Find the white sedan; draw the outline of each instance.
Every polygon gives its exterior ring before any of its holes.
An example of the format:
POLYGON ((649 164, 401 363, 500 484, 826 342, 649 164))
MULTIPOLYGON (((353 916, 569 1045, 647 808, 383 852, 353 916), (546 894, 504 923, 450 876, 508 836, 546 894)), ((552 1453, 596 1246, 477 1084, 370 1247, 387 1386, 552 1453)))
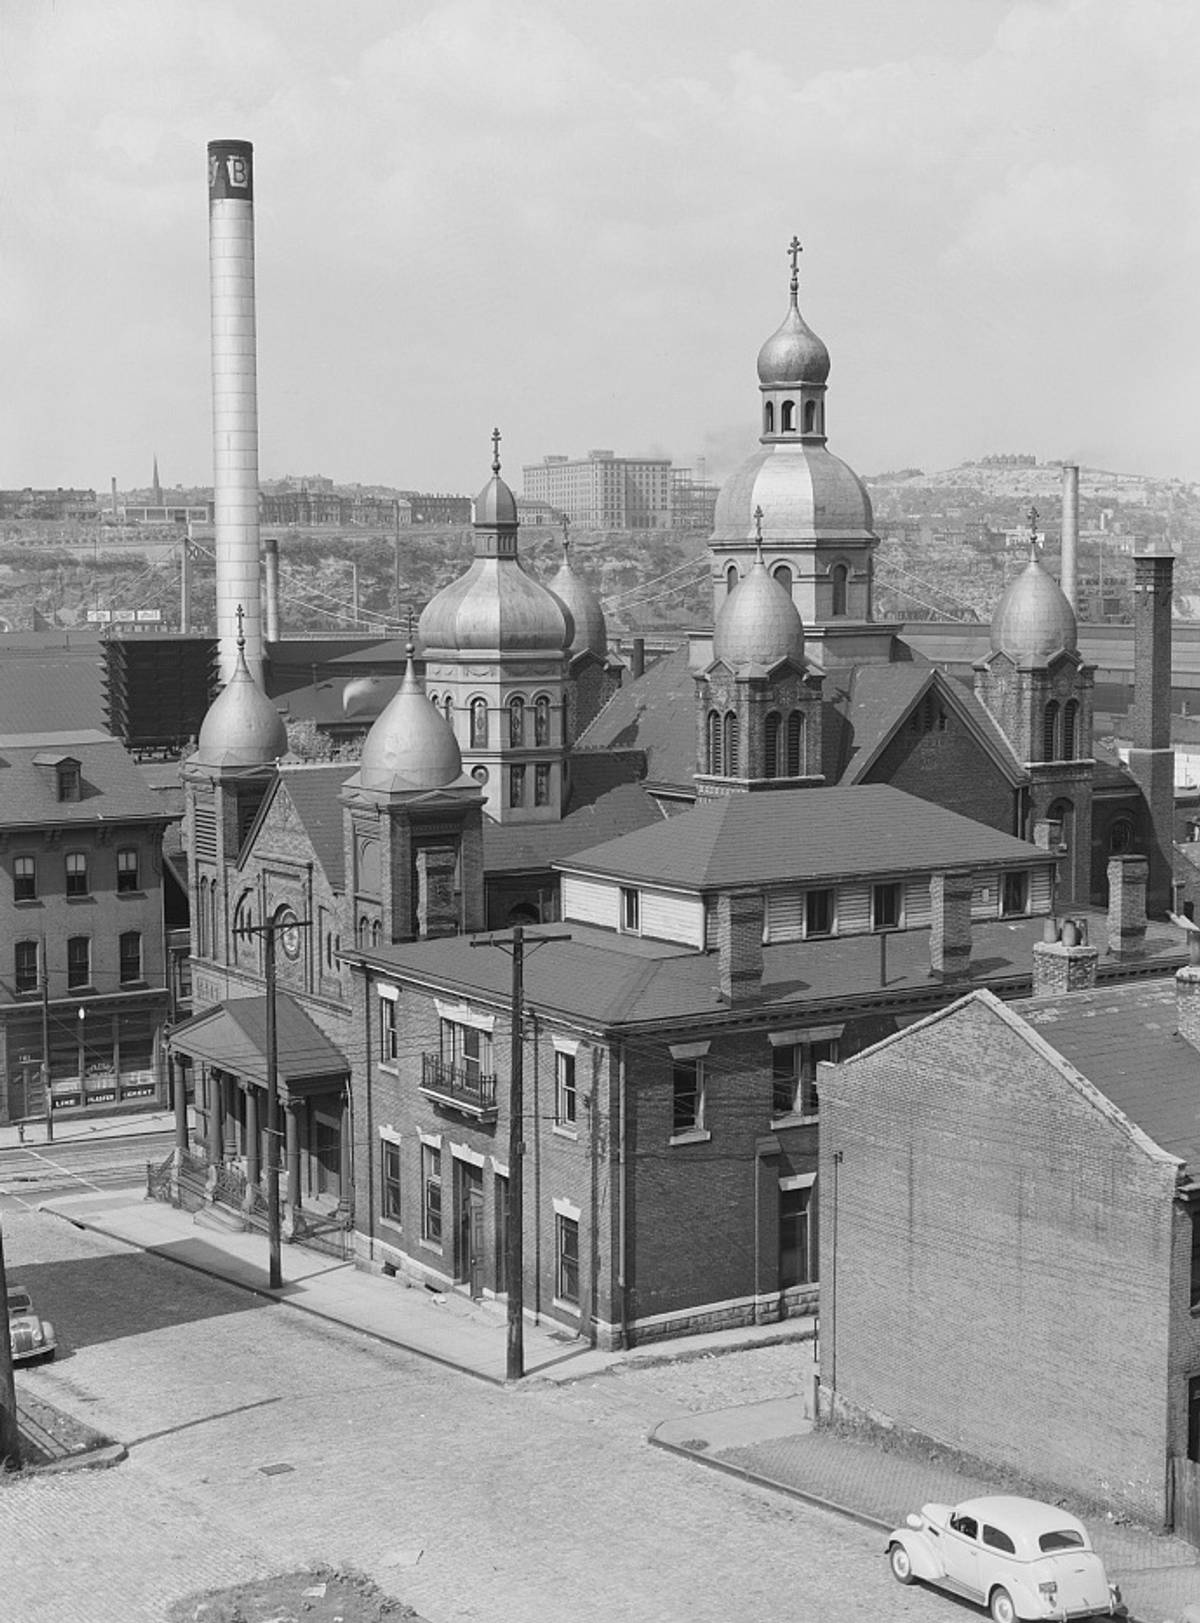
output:
POLYGON ((54 1358, 56 1350, 56 1341, 53 1326, 36 1313, 28 1291, 18 1283, 7 1287, 7 1312, 12 1362, 54 1358))
POLYGON ((904 1585, 919 1579, 986 1607, 995 1623, 1013 1623, 1017 1620, 1070 1619, 1115 1615, 1120 1607, 1119 1590, 1109 1582, 1083 1523, 1057 1507, 1021 1497, 997 1495, 965 1501, 954 1508, 930 1502, 889 1535, 886 1553, 893 1576, 904 1585))

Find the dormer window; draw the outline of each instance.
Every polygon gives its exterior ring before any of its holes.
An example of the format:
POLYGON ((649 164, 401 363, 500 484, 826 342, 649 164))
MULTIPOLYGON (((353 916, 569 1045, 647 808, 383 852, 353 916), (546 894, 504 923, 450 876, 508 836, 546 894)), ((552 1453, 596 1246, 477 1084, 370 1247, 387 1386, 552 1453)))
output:
POLYGON ((34 765, 53 773, 56 798, 59 802, 78 802, 81 797, 81 764, 79 760, 68 755, 43 752, 34 757, 34 765))

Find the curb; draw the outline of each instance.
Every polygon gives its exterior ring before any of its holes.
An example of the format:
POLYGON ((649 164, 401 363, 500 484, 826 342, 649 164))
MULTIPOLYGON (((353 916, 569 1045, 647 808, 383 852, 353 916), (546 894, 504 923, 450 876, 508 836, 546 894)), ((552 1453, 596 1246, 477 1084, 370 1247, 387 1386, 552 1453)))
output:
POLYGON ((65 1456, 60 1459, 23 1468, 30 1475, 55 1474, 78 1469, 108 1469, 128 1458, 128 1450, 124 1444, 117 1442, 102 1445, 79 1454, 65 1456))

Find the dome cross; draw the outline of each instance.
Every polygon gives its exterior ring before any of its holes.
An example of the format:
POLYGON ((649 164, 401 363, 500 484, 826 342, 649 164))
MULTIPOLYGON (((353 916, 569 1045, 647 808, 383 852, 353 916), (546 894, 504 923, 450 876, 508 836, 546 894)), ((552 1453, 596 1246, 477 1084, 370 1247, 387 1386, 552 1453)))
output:
POLYGON ((759 505, 755 508, 753 516, 755 525, 756 545, 756 562, 765 563, 763 552, 763 543, 762 528, 764 515, 762 507, 759 505))
POLYGON ((1038 531, 1038 521, 1040 516, 1036 507, 1031 505, 1027 515, 1029 530, 1030 559, 1036 559, 1039 542, 1038 531))
POLYGON ((788 251, 791 263, 791 291, 795 294, 798 290, 798 258, 803 249, 798 236, 794 234, 788 247, 788 251))
POLYGON ((501 439, 500 431, 497 426, 492 433, 493 455, 492 468, 494 475, 499 476, 501 469, 499 450, 501 439))
POLYGON ((235 615, 237 626, 237 646, 240 651, 244 650, 245 645, 244 626, 244 611, 243 606, 239 603, 236 608, 235 615))

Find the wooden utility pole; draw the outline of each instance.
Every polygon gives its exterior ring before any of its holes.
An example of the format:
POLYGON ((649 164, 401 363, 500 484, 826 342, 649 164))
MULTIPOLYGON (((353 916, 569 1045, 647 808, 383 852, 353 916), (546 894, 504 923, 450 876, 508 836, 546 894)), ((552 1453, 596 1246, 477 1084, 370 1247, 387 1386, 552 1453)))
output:
POLYGON ((267 1184, 269 1263, 269 1290, 282 1290, 281 1245, 281 1223, 279 1193, 279 1141, 278 1052, 276 1021, 276 934, 282 931, 297 931, 310 925, 308 920, 300 921, 289 915, 285 918, 277 918, 259 925, 245 924, 234 933, 242 937, 261 935, 264 940, 264 969, 266 1004, 267 1184))
POLYGON ((523 925, 515 925, 507 938, 494 935, 471 940, 471 946, 496 946, 512 955, 509 1128, 508 1222, 506 1259, 507 1323, 506 1378, 511 1381, 524 1377, 523 1332, 523 1188, 524 1123, 523 1072, 524 962, 526 947, 533 949, 548 942, 571 939, 568 932, 527 936, 523 925))
POLYGON ((47 1143, 53 1143, 54 1132, 49 1043, 49 980, 46 941, 44 935, 41 939, 41 971, 40 975, 42 1044, 41 1078, 44 1091, 44 1103, 47 1143))
POLYGON ((0 1466, 17 1470, 21 1468, 20 1439, 7 1312, 7 1287, 4 1255, 3 1232, 0 1228, 0 1300, 4 1305, 4 1325, 0 1357, 0 1466))

